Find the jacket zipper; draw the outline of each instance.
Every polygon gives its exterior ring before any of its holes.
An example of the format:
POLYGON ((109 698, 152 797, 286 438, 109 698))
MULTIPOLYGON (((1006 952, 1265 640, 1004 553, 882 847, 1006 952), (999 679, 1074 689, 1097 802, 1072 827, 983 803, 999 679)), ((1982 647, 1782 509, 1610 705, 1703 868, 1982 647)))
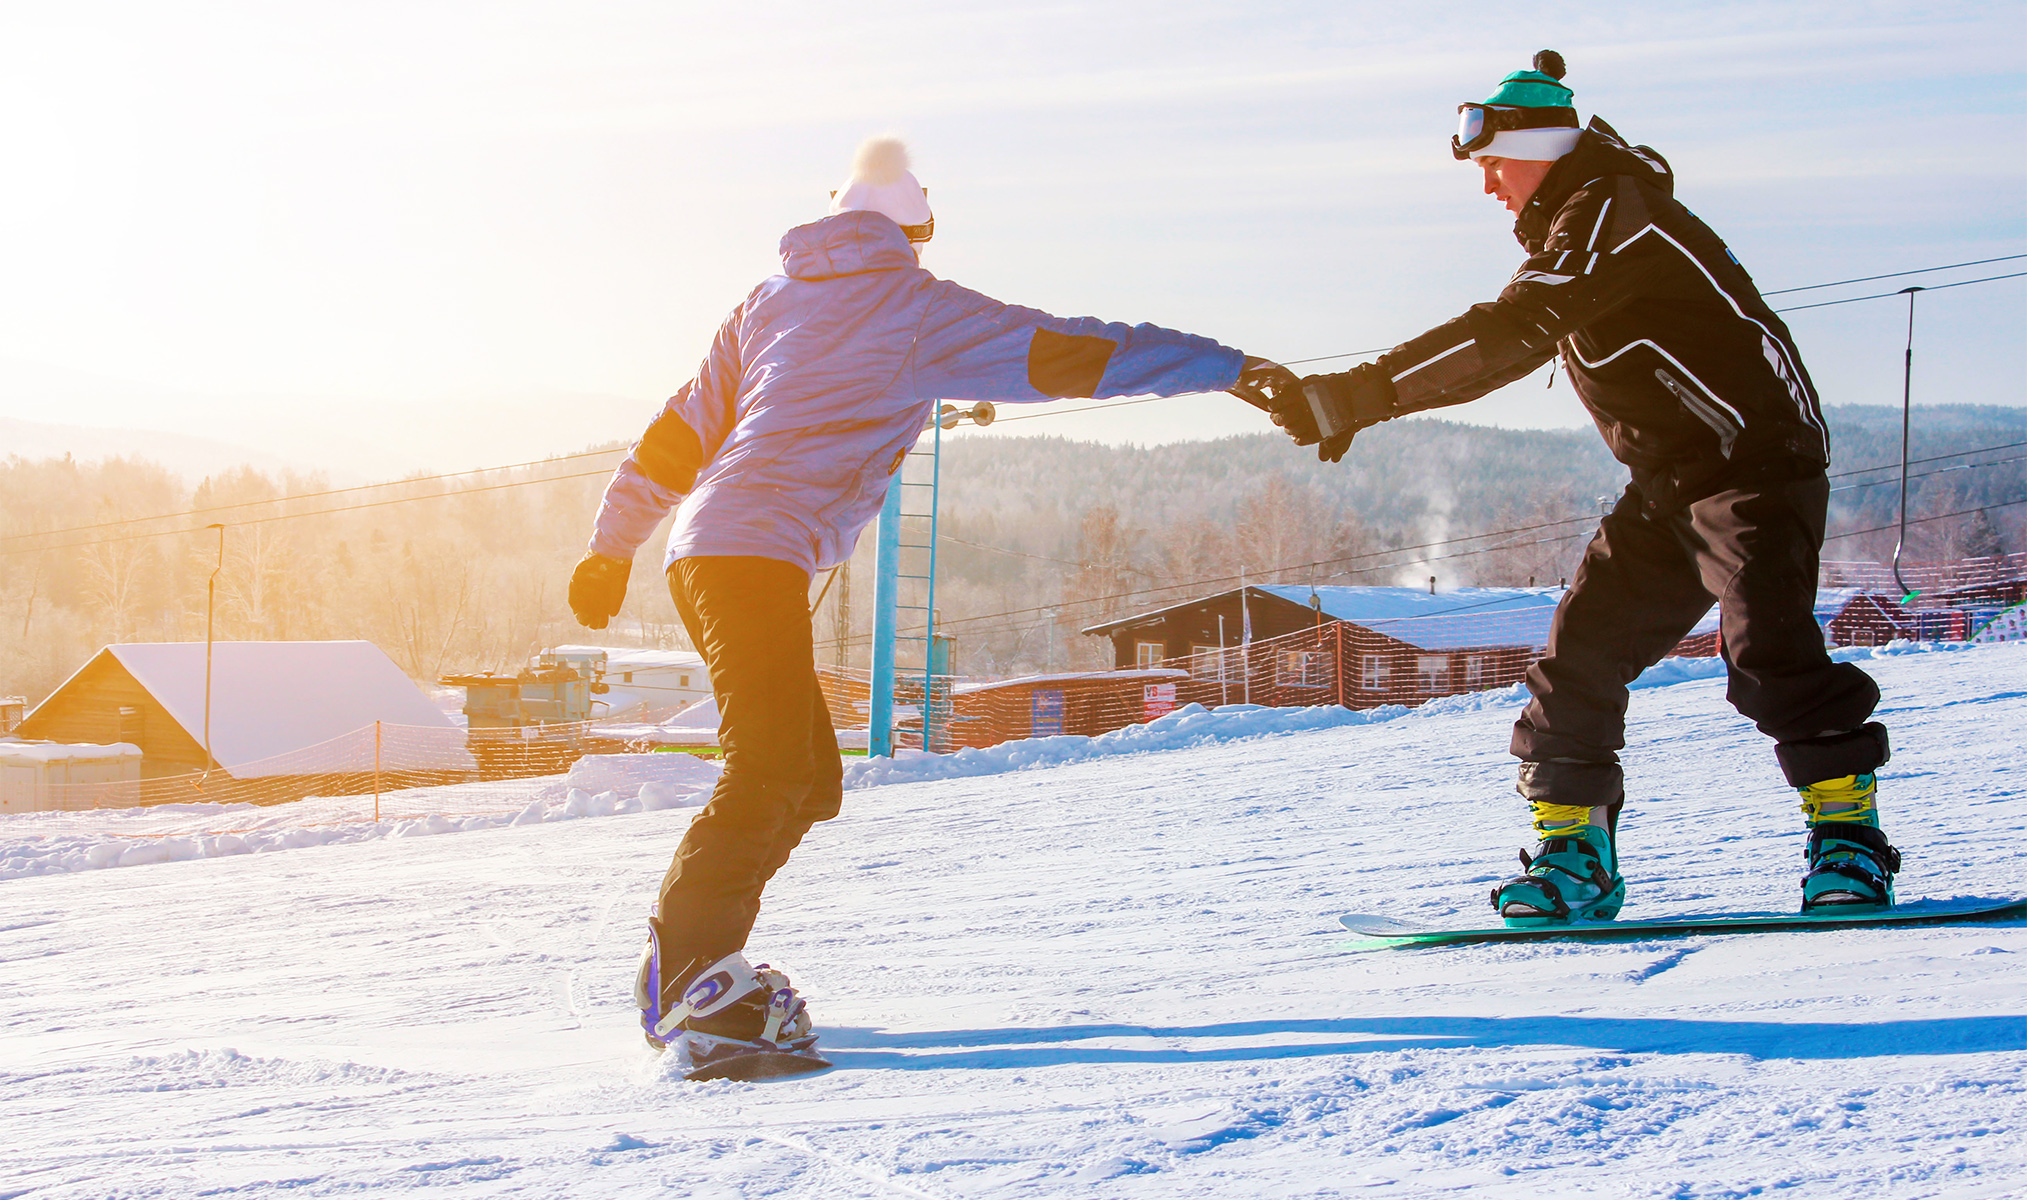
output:
POLYGON ((1714 431, 1719 437, 1721 454, 1727 459, 1731 457, 1736 439, 1741 430, 1729 417, 1707 402, 1665 369, 1657 368, 1654 376, 1690 411, 1714 431))

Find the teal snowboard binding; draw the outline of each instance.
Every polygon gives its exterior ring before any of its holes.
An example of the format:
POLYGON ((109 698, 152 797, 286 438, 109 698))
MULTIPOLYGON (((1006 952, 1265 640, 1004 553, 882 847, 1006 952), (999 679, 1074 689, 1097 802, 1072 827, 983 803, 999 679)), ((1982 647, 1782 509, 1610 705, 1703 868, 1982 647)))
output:
POLYGON ((1615 831, 1619 805, 1587 807, 1531 801, 1535 830, 1541 839, 1534 853, 1519 852, 1524 873, 1501 884, 1491 892, 1491 902, 1509 928, 1525 928, 1612 921, 1625 903, 1625 883, 1616 866, 1615 831))

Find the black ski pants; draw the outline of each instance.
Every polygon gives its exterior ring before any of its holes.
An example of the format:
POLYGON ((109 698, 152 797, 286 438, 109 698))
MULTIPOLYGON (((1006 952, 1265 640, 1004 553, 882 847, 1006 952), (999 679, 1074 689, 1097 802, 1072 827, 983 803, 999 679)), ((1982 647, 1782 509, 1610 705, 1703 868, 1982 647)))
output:
POLYGON ((1822 772, 1795 783, 1873 771, 1883 758, 1883 734, 1840 736, 1865 725, 1880 696, 1874 681, 1855 665, 1831 662, 1813 611, 1829 489, 1825 476, 1745 484, 1708 496, 1673 512, 1654 512, 1636 487, 1630 487, 1597 531, 1553 619, 1545 656, 1527 672, 1532 699, 1515 726, 1510 751, 1527 764, 1567 764, 1569 768, 1523 769, 1523 793, 1559 804, 1614 804, 1618 771, 1590 765, 1616 764, 1624 739, 1629 683, 1675 647, 1716 601, 1720 609, 1721 652, 1728 668, 1728 701, 1777 743, 1777 753, 1789 774, 1822 772), (1530 793, 1527 780, 1561 783, 1530 793))
POLYGON ((707 663, 720 715, 724 768, 708 804, 689 825, 660 888, 657 916, 665 972, 675 984, 685 962, 699 968, 744 947, 758 914, 762 890, 815 822, 833 818, 840 812, 842 766, 830 716, 816 676, 807 572, 788 562, 748 555, 681 558, 667 572, 672 595, 692 643, 707 663))

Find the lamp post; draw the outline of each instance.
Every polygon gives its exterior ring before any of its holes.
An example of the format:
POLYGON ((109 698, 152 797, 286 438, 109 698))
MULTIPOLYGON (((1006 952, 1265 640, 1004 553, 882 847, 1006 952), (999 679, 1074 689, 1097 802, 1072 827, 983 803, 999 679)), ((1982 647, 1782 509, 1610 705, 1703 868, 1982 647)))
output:
POLYGON ((210 574, 207 586, 207 622, 203 734, 206 763, 204 777, 207 778, 216 765, 212 750, 211 731, 214 632, 216 580, 222 569, 225 529, 224 523, 213 523, 206 528, 218 530, 218 540, 216 566, 210 574))

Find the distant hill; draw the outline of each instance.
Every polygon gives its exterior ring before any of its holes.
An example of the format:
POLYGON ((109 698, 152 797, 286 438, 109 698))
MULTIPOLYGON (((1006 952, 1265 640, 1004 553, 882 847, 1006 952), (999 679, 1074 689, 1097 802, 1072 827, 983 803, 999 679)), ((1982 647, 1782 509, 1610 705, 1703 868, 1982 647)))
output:
MULTIPOLYGON (((1628 477, 1593 430, 1519 431, 1421 419, 1387 423, 1362 433, 1341 465, 1323 464, 1279 435, 1265 434, 1141 447, 1076 442, 1050 437, 978 435, 947 442, 944 475, 946 513, 974 528, 991 527, 998 546, 1073 559, 1081 514, 1109 505, 1131 526, 1152 530, 1197 517, 1229 525, 1238 506, 1271 480, 1314 492, 1332 519, 1355 520, 1385 540, 1403 541, 1500 528, 1527 514, 1593 512, 1619 495, 1628 477)), ((1846 406, 1829 409, 1837 485, 1832 530, 1865 527, 1890 518, 1896 506, 1901 413, 1885 406, 1846 406)), ((1916 408, 1910 456, 1915 459, 2027 441, 2027 409, 1967 405, 1916 408)), ((2018 461, 1964 471, 1964 459, 1915 466, 1910 507, 1947 498, 1952 509, 2027 497, 2027 472, 2018 461)), ((1971 461, 2003 459, 2027 453, 2026 447, 1974 456, 1971 461)))
POLYGON ((47 423, 0 417, 0 459, 11 456, 29 460, 69 456, 83 463, 113 458, 147 459, 192 482, 243 465, 271 473, 303 467, 276 455, 223 441, 146 429, 115 429, 47 423))

